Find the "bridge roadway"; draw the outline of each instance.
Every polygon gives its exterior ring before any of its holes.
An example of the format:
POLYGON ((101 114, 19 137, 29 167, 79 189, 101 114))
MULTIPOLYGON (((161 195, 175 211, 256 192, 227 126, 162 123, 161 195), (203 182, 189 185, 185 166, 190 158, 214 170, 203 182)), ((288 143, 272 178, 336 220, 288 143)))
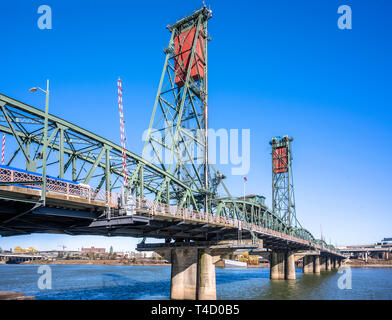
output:
POLYGON ((139 198, 135 198, 135 214, 129 215, 119 215, 120 194, 105 191, 66 181, 48 178, 47 187, 47 202, 45 207, 41 206, 39 201, 41 190, 39 185, 21 186, 16 185, 21 181, 28 182, 40 181, 41 175, 32 173, 22 172, 2 167, 0 171, 0 179, 3 183, 10 182, 10 185, 0 185, 0 208, 2 215, 2 221, 0 234, 4 236, 37 232, 48 232, 55 233, 62 229, 64 233, 76 235, 84 234, 162 238, 214 241, 227 240, 237 240, 239 236, 243 239, 251 239, 251 229, 258 239, 262 239, 265 247, 273 250, 284 247, 295 250, 318 250, 333 255, 340 256, 342 255, 318 244, 253 224, 247 224, 242 221, 223 216, 219 217, 210 213, 206 213, 139 198))
POLYGON ((237 249, 251 249, 266 248, 270 250, 271 279, 276 280, 280 279, 295 280, 294 255, 298 252, 303 252, 304 266, 304 273, 319 273, 324 270, 329 270, 340 265, 344 257, 340 252, 331 250, 316 243, 238 220, 170 205, 142 198, 135 198, 133 214, 120 214, 120 195, 115 193, 88 187, 88 186, 48 177, 47 184, 46 207, 41 202, 40 175, 2 166, 0 170, 0 212, 1 216, 0 231, 1 236, 35 233, 64 233, 72 235, 93 235, 146 237, 167 239, 164 244, 139 244, 137 250, 154 250, 166 257, 172 264, 171 298, 176 299, 216 299, 214 262, 237 249), (29 185, 17 185, 23 182, 29 185), (257 240, 252 237, 252 231, 257 240))

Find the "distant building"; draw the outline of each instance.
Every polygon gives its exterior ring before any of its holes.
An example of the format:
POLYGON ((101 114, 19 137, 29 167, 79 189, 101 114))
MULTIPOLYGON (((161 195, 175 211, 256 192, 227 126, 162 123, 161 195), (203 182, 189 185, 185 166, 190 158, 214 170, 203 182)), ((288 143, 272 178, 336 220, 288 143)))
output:
POLYGON ((107 251, 106 250, 105 248, 96 248, 92 246, 91 248, 84 248, 82 247, 81 249, 82 253, 90 253, 103 254, 107 251))
POLYGON ((113 254, 115 254, 117 259, 126 259, 133 258, 133 256, 131 256, 131 254, 127 252, 116 252, 113 254))
POLYGON ((385 239, 381 240, 381 242, 376 243, 376 246, 388 247, 392 247, 392 238, 383 238, 385 239))
POLYGON ((80 256, 80 252, 78 251, 64 251, 55 250, 51 250, 47 251, 39 251, 38 254, 46 258, 51 258, 68 257, 76 257, 80 256))

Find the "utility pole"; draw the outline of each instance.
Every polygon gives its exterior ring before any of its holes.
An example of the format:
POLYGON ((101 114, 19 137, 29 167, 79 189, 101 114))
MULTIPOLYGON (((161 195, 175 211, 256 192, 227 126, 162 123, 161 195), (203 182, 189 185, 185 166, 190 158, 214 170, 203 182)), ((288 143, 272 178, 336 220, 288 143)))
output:
POLYGON ((49 102, 49 79, 47 79, 47 86, 46 90, 41 89, 43 88, 38 87, 34 87, 29 90, 31 92, 35 92, 38 90, 40 90, 46 94, 45 106, 44 123, 44 127, 43 148, 42 152, 43 156, 42 173, 42 185, 41 200, 44 207, 46 204, 46 189, 47 183, 46 174, 47 152, 47 142, 48 124, 49 102))
POLYGON ((47 140, 48 124, 48 120, 49 100, 49 79, 47 79, 46 101, 45 104, 45 114, 44 133, 44 137, 43 158, 43 193, 42 200, 44 207, 46 204, 46 189, 47 181, 46 174, 47 154, 47 140))

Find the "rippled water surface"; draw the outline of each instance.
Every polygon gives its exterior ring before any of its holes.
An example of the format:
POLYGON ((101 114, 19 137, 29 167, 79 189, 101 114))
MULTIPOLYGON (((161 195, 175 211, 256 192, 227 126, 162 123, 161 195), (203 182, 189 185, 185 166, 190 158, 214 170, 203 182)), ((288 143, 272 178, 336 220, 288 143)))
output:
MULTIPOLYGON (((170 266, 119 266, 97 265, 52 265, 52 290, 39 290, 38 285, 38 278, 43 275, 38 273, 39 265, 0 265, 0 291, 21 291, 28 295, 32 295, 39 299, 113 299, 117 300, 130 299, 168 299, 170 295, 170 266)), ((338 280, 342 275, 335 271, 329 272, 324 272, 320 275, 305 275, 297 268, 297 281, 270 281, 269 276, 269 269, 263 268, 241 269, 228 269, 216 268, 217 295, 218 299, 336 299, 385 299, 392 300, 392 269, 382 268, 352 268, 352 290, 341 290, 338 286, 338 280)))

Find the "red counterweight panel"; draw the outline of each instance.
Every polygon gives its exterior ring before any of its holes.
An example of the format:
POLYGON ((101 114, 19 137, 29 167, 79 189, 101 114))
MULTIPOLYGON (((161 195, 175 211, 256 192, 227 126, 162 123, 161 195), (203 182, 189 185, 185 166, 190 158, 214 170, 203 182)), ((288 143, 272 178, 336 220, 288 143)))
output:
MULTIPOLYGON (((175 63, 175 82, 177 86, 183 87, 186 77, 186 73, 188 68, 191 55, 191 51, 193 43, 195 36, 196 26, 186 31, 175 37, 175 52, 176 56, 175 63)), ((203 78, 204 78, 204 62, 203 58, 204 40, 203 31, 201 27, 196 45, 196 52, 191 69, 191 77, 195 82, 203 78)))
POLYGON ((273 167, 274 173, 283 173, 288 171, 288 151, 287 147, 280 147, 273 150, 273 167))

